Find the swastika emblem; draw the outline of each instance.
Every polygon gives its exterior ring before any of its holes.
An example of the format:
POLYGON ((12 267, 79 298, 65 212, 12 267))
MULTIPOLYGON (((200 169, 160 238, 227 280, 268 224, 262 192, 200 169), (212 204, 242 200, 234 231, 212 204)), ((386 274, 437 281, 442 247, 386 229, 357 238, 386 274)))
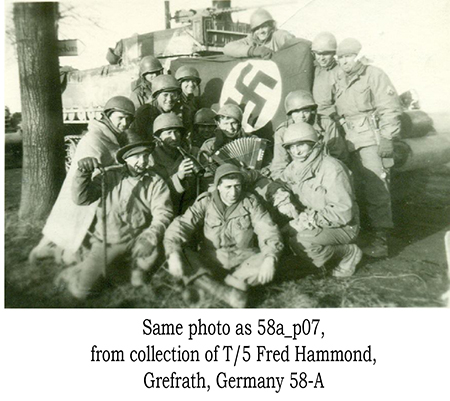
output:
POLYGON ((249 60, 244 62, 237 64, 229 74, 225 81, 222 91, 220 101, 221 106, 226 103, 233 103, 241 106, 243 113, 243 119, 242 126, 245 132, 252 132, 265 126, 273 117, 277 111, 281 100, 281 91, 282 89, 280 73, 277 65, 273 61, 267 60, 249 60))

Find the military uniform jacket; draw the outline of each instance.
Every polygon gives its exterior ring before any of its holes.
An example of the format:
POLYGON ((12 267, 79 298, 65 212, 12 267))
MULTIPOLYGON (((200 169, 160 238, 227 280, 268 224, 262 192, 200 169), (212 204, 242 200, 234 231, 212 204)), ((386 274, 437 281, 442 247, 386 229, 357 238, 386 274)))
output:
POLYGON ((191 240, 197 231, 203 230, 203 240, 201 246, 208 249, 219 250, 223 252, 236 252, 247 249, 255 248, 255 235, 256 233, 259 249, 264 255, 278 258, 283 248, 282 239, 279 231, 266 210, 262 206, 255 196, 251 194, 244 194, 239 202, 225 209, 222 205, 218 192, 214 191, 213 193, 205 193, 199 196, 194 204, 187 210, 185 214, 176 218, 166 232, 164 243, 166 254, 181 250, 182 246, 191 240))
POLYGON ((258 46, 264 46, 270 49, 274 52, 279 50, 288 45, 290 40, 295 39, 295 36, 284 30, 275 30, 269 38, 269 39, 264 42, 260 42, 251 32, 247 37, 236 41, 230 42, 224 47, 223 51, 225 55, 231 57, 240 58, 249 57, 248 52, 251 47, 258 46))
MULTIPOLYGON (((173 214, 169 188, 160 176, 150 171, 141 176, 134 177, 129 174, 126 165, 119 170, 113 170, 106 173, 106 211, 107 243, 111 244, 124 243, 129 243, 136 239, 140 234, 151 234, 158 242, 162 241, 164 233, 173 218, 173 214)), ((72 193, 73 201, 79 205, 89 205, 101 198, 101 175, 91 178, 91 174, 77 170, 72 186, 72 193)), ((97 207, 97 221, 95 228, 94 237, 99 240, 103 240, 102 207, 97 207)))
POLYGON ((130 99, 132 100, 135 105, 136 109, 145 104, 151 102, 152 98, 152 94, 151 83, 144 78, 145 77, 141 77, 132 83, 132 91, 130 95, 130 99))
POLYGON ((326 228, 335 228, 359 224, 359 210, 355 200, 350 174, 345 165, 336 159, 323 153, 321 146, 316 146, 305 162, 295 161, 291 162, 281 175, 281 180, 286 183, 301 203, 307 208, 306 212, 317 227, 326 228))
POLYGON ((100 121, 94 120, 89 123, 87 134, 83 136, 78 144, 71 166, 43 230, 43 234, 54 243, 64 249, 74 253, 79 249, 95 216, 96 202, 89 206, 79 206, 73 202, 71 194, 72 183, 78 168, 78 161, 86 157, 93 157, 97 159, 104 168, 116 163, 116 153, 123 144, 122 140, 126 137, 121 135, 116 136, 107 125, 100 121))
MULTIPOLYGON (((336 106, 338 114, 345 117, 346 140, 353 145, 354 149, 377 144, 372 116, 375 115, 380 134, 383 138, 393 139, 399 136, 401 127, 400 118, 402 111, 399 98, 387 75, 380 68, 359 63, 354 67, 354 73, 348 76, 342 70, 336 75, 336 106)), ((353 150, 351 146, 349 150, 353 150)))
POLYGON ((315 74, 313 88, 313 97, 318 106, 317 113, 322 116, 329 116, 336 112, 335 102, 336 78, 339 68, 336 62, 326 68, 323 68, 315 62, 315 74))

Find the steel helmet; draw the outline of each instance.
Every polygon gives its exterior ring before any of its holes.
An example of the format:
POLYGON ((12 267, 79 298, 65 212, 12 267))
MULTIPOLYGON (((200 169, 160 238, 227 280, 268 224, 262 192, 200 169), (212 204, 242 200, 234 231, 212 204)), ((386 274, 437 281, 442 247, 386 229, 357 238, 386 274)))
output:
POLYGON ((282 147, 288 147, 294 144, 301 142, 312 142, 317 143, 319 139, 318 140, 318 135, 315 129, 311 125, 304 122, 299 122, 289 126, 286 130, 283 138, 283 142, 282 147))
POLYGON ((154 120, 153 125, 153 135, 159 135, 163 131, 168 129, 175 128, 179 129, 183 131, 185 130, 182 121, 178 116, 178 115, 172 112, 168 112, 170 113, 165 113, 161 114, 154 120))
POLYGON ((143 58, 142 59, 140 63, 140 76, 144 75, 148 73, 153 73, 158 72, 163 70, 163 68, 160 62, 156 57, 152 56, 147 56, 143 58))
POLYGON ((288 115, 294 111, 301 110, 307 108, 312 108, 316 109, 317 105, 315 102, 311 93, 305 90, 297 90, 291 92, 286 96, 285 101, 285 106, 286 114, 288 115))
POLYGON ((243 115, 242 111, 239 106, 238 106, 234 104, 224 104, 219 110, 216 116, 215 117, 216 121, 220 116, 229 117, 231 117, 235 119, 240 123, 242 123, 243 115))
POLYGON ((250 19, 250 23, 251 31, 253 31, 266 22, 270 21, 274 22, 274 20, 271 14, 267 11, 264 9, 260 8, 256 10, 255 10, 251 16, 250 19))
POLYGON ((194 117, 194 124, 197 125, 215 125, 215 121, 214 120, 216 116, 215 112, 209 108, 201 108, 201 109, 197 111, 194 117))
POLYGON ((162 74, 156 77, 152 82, 152 97, 155 98, 162 92, 166 92, 175 91, 180 92, 181 90, 180 83, 171 75, 162 74))
POLYGON ((182 66, 176 71, 175 76, 175 78, 181 83, 182 81, 190 79, 196 81, 199 85, 201 81, 199 74, 199 72, 194 67, 188 66, 182 66))
POLYGON ((118 111, 133 115, 135 114, 135 106, 133 102, 128 98, 123 96, 117 96, 110 98, 107 102, 104 107, 104 113, 106 114, 110 111, 118 111))
POLYGON ((340 42, 337 48, 337 56, 341 56, 351 54, 358 54, 362 48, 362 46, 360 42, 356 39, 352 38, 346 38, 340 42))
POLYGON ((335 37, 332 33, 328 32, 320 32, 314 39, 312 43, 312 51, 317 52, 336 52, 337 46, 337 42, 335 37))

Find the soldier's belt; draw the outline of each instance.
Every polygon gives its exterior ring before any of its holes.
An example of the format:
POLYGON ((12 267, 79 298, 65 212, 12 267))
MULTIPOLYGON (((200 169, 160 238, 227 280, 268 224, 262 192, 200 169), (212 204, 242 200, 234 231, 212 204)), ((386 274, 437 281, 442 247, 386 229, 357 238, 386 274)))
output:
POLYGON ((347 133, 349 130, 358 133, 366 133, 367 131, 374 132, 374 128, 371 123, 371 114, 365 114, 363 115, 354 116, 348 117, 350 116, 344 116, 345 123, 344 127, 347 133))

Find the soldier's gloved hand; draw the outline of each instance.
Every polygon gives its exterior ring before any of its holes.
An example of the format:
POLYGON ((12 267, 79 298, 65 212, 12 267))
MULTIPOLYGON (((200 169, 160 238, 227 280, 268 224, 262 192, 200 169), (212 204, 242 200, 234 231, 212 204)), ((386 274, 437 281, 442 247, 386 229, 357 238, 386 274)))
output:
POLYGON ((194 165, 192 160, 185 158, 181 163, 178 169, 177 174, 179 179, 182 180, 189 176, 193 174, 193 171, 194 165))
POLYGON ((92 157, 87 157, 78 161, 78 168, 81 172, 92 173, 95 169, 100 168, 102 167, 98 160, 96 158, 92 157))
POLYGON ((273 256, 267 256, 264 260, 259 271, 258 276, 258 280, 261 284, 265 284, 269 283, 273 279, 275 271, 275 260, 273 256))
POLYGON ((172 253, 171 253, 167 261, 168 263, 168 267, 169 273, 173 275, 174 277, 181 278, 183 275, 183 263, 181 254, 178 252, 174 252, 172 253))
POLYGON ((264 46, 254 46, 249 49, 248 53, 250 57, 261 58, 267 60, 271 58, 273 54, 272 50, 264 46))
POLYGON ((378 155, 382 158, 393 158, 394 152, 394 147, 393 142, 392 140, 381 137, 380 142, 378 146, 378 155))
POLYGON ((275 193, 273 197, 273 201, 274 207, 276 207, 281 214, 287 217, 292 219, 296 219, 299 215, 295 207, 290 199, 290 195, 287 191, 280 188, 275 193))

